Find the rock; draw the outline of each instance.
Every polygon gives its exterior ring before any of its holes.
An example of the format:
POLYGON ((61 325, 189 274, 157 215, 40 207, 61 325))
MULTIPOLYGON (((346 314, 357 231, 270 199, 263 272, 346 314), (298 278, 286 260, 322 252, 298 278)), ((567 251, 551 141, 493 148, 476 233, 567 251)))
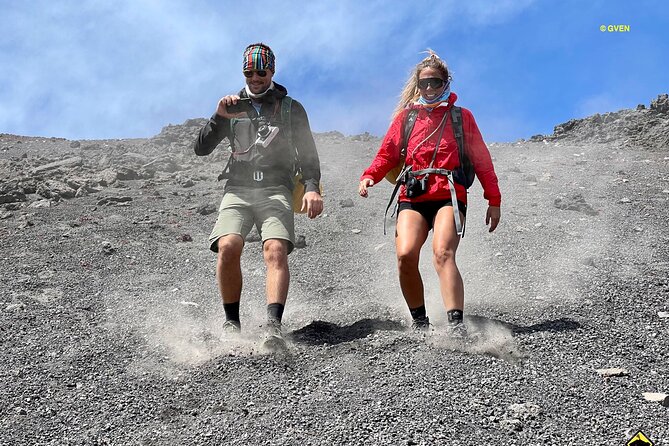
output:
POLYGON ((648 392, 644 392, 643 395, 646 401, 654 402, 658 402, 665 407, 669 407, 669 394, 663 393, 648 392))
POLYGON ((31 221, 27 215, 25 215, 21 217, 21 219, 22 223, 18 226, 22 229, 26 229, 26 228, 34 226, 34 222, 32 220, 31 221))
POLYGON ((195 183, 191 178, 186 178, 181 180, 180 179, 179 183, 181 187, 186 188, 192 187, 196 184, 195 183))
POLYGON ((5 311, 12 311, 21 310, 25 308, 25 304, 18 302, 20 303, 14 303, 10 304, 5 307, 5 311))
POLYGON ((187 234, 183 234, 178 237, 178 240, 182 242, 192 242, 193 240, 191 235, 186 233, 187 234))
POLYGON ((295 248, 299 249, 306 248, 307 245, 305 236, 301 235, 299 235, 296 237, 295 244, 295 248))
POLYGON ((362 231, 359 229, 352 229, 351 232, 355 234, 360 234, 362 231))
POLYGON ((133 169, 126 167, 119 167, 116 172, 116 179, 123 181, 128 180, 136 180, 143 179, 143 176, 133 169))
POLYGON ((523 427, 521 420, 511 418, 513 419, 504 419, 500 421, 500 427, 505 430, 513 432, 514 431, 522 431, 523 427))
POLYGON ((669 113, 669 94, 662 94, 658 95, 657 99, 651 101, 650 105, 650 109, 659 113, 669 113))
POLYGON ((354 206, 354 203, 352 199, 348 198, 347 199, 341 200, 339 202, 340 207, 345 208, 349 208, 354 206))
POLYGON ((81 145, 82 144, 78 141, 73 141, 70 143, 70 147, 73 148, 79 148, 81 145))
POLYGON ((663 318, 669 318, 669 312, 658 312, 658 317, 663 318))
POLYGON ((97 173, 94 177, 94 181, 104 187, 109 186, 116 182, 118 178, 117 172, 114 169, 108 168, 97 173))
POLYGON ((102 250, 102 251, 105 255, 109 255, 114 253, 116 250, 109 241, 104 241, 101 246, 102 250))
POLYGON ((209 215, 214 213, 218 211, 218 207, 213 204, 208 203, 200 206, 197 208, 196 213, 200 214, 201 215, 209 215))
POLYGON ((598 374, 602 377, 616 377, 625 376, 629 375, 629 373, 626 369, 620 368, 606 368, 604 369, 598 369, 596 370, 598 374))
POLYGON ((131 197, 127 196, 124 196, 120 197, 105 197, 101 199, 97 202, 97 205, 107 205, 132 202, 130 201, 134 200, 131 197))
POLYGON ((52 203, 50 200, 46 199, 41 199, 31 203, 28 207, 31 208, 47 208, 51 207, 52 203))
POLYGON ((27 199, 26 195, 22 191, 16 190, 4 194, 0 194, 0 204, 26 201, 27 199))
POLYGON ((512 414, 514 418, 524 420, 533 419, 543 413, 541 407, 533 403, 525 402, 525 403, 515 404, 509 405, 509 410, 512 414))
POLYGON ((591 205, 588 204, 582 196, 581 194, 576 194, 570 197, 560 197, 554 200, 554 205, 555 207, 562 210, 570 210, 579 212, 583 213, 587 215, 594 216, 598 215, 598 211, 594 210, 591 205))
POLYGON ((34 173, 41 173, 60 168, 71 168, 77 166, 81 166, 83 162, 82 157, 71 157, 73 158, 68 158, 64 160, 54 162, 44 165, 38 167, 34 169, 34 173))
POLYGON ((76 195, 76 190, 71 187, 64 182, 56 180, 48 180, 38 185, 36 193, 42 197, 58 201, 62 198, 67 199, 74 198, 76 195))

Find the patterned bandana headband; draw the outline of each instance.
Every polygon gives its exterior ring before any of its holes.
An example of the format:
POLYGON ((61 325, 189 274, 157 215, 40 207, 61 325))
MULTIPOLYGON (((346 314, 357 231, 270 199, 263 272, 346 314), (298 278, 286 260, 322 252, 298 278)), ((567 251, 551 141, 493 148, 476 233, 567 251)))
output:
POLYGON ((273 74, 275 71, 275 57, 270 47, 262 43, 257 43, 248 46, 244 52, 243 61, 243 71, 254 70, 271 70, 273 74))

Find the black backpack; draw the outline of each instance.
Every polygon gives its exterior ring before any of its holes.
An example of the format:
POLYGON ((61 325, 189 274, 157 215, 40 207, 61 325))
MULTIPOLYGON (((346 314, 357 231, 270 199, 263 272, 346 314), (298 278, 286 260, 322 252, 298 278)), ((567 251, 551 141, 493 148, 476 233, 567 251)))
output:
MULTIPOLYGON (((451 121, 454 134, 458 147, 458 152, 460 163, 458 169, 454 170, 454 181, 468 189, 473 184, 475 177, 474 167, 466 153, 461 108, 454 106, 451 109, 451 121)), ((404 121, 401 134, 400 155, 400 162, 398 166, 394 168, 386 175, 386 179, 394 184, 400 173, 404 170, 408 141, 415 123, 418 111, 417 109, 411 109, 406 115, 404 121)))

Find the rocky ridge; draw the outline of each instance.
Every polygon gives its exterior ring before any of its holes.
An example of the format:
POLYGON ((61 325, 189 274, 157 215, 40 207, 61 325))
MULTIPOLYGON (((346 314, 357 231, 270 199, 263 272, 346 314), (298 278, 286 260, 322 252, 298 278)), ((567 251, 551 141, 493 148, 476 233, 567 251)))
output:
POLYGON ((632 145, 648 148, 660 148, 669 146, 669 95, 665 93, 651 101, 649 108, 642 104, 638 105, 635 110, 623 110, 590 116, 582 119, 573 119, 556 126, 552 135, 536 135, 529 139, 533 141, 559 141, 613 143, 632 145))

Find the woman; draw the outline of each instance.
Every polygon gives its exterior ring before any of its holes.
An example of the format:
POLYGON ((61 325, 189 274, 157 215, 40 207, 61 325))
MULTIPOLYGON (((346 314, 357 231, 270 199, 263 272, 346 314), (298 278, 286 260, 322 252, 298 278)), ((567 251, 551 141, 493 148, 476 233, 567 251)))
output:
MULTIPOLYGON (((457 227, 464 224, 466 214, 467 190, 463 185, 451 181, 442 172, 415 176, 410 184, 422 179, 423 187, 410 187, 407 195, 406 176, 400 190, 396 231, 396 249, 401 289, 413 319, 412 328, 416 331, 428 331, 430 326, 424 303, 424 288, 419 269, 420 250, 427 239, 430 230, 434 229, 433 244, 433 263, 439 278, 441 296, 447 312, 449 334, 463 338, 467 333, 463 323, 464 289, 462 278, 456 264, 455 257, 460 238, 457 227), (455 219, 453 197, 457 196, 456 203, 459 221, 455 219), (451 195, 453 184, 455 194, 451 195)), ((450 115, 457 96, 449 90, 451 77, 444 61, 431 51, 430 56, 421 61, 413 71, 405 86, 394 114, 392 123, 372 164, 362 175, 359 184, 359 195, 367 197, 369 188, 383 179, 386 174, 400 163, 400 144, 406 116, 414 108, 417 112, 414 126, 409 136, 406 149, 405 168, 413 172, 428 169, 456 170, 460 165, 458 150, 450 115)), ((490 225, 489 232, 495 231, 500 219, 501 195, 490 154, 484 142, 471 112, 461 107, 465 151, 482 186, 489 205, 486 215, 486 225, 490 225)))

